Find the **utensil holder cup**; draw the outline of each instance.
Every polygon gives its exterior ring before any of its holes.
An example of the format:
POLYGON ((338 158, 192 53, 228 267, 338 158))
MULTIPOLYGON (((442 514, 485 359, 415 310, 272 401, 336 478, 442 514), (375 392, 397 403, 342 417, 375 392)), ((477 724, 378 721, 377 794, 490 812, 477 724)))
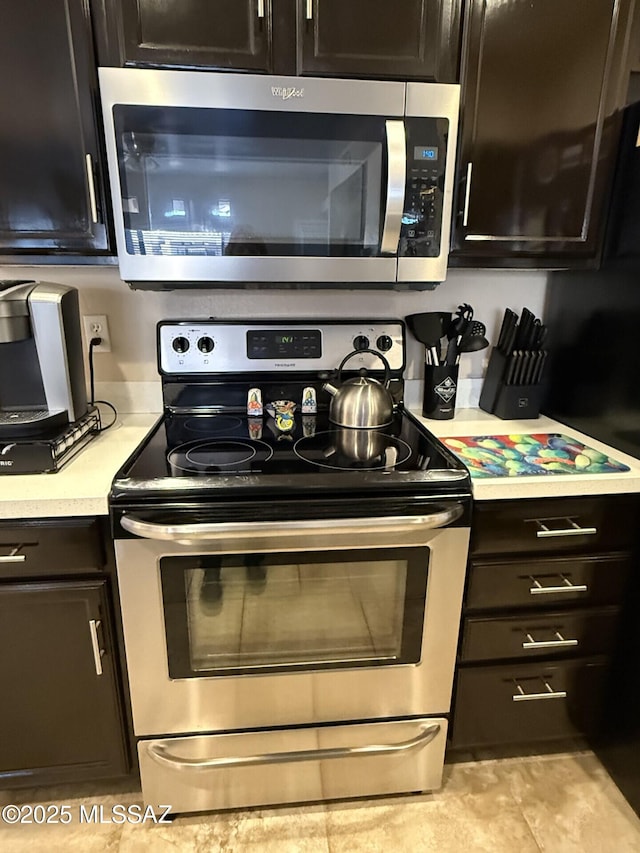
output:
POLYGON ((458 365, 431 365, 425 364, 422 414, 425 418, 444 420, 453 418, 455 413, 455 405, 458 381, 458 365))

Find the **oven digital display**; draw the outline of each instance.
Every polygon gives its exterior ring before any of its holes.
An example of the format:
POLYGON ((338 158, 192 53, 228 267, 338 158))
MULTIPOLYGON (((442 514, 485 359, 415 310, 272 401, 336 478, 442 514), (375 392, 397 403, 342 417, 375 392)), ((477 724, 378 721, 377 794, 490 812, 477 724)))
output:
POLYGON ((414 160, 421 160, 438 161, 438 148, 433 146, 414 146, 414 160))
POLYGON ((279 358, 316 359, 322 356, 321 335, 320 330, 251 330, 247 332, 247 358, 252 359, 272 359, 279 358))

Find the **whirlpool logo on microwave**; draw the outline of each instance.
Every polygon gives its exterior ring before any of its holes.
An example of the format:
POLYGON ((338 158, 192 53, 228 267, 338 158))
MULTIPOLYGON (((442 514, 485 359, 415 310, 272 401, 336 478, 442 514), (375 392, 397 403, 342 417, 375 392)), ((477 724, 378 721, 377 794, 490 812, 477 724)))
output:
POLYGON ((286 87, 274 86, 276 87, 271 87, 272 96, 280 98, 284 100, 288 100, 292 98, 300 98, 304 97, 304 88, 286 87))

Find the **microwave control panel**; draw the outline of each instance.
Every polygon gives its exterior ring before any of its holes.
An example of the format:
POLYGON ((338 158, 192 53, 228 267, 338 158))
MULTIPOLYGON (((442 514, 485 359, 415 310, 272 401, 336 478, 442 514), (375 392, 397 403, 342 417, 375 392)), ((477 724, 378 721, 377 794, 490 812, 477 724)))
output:
POLYGON ((444 119, 419 119, 413 118, 406 121, 407 141, 407 161, 405 195, 405 202, 400 236, 399 255, 406 257, 438 257, 440 253, 444 185, 447 148, 448 121, 444 119))

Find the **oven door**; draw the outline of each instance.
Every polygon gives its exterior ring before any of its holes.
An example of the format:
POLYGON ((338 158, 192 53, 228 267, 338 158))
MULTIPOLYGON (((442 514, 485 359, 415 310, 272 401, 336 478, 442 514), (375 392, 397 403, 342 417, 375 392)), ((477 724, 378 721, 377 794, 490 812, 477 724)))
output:
POLYGON ((442 281, 446 275, 459 94, 457 85, 275 77, 163 70, 102 68, 100 82, 121 278, 146 287, 227 281, 300 282, 351 282, 442 281))
POLYGON ((115 542, 135 730, 138 736, 397 717, 446 713, 449 709, 468 544, 468 528, 444 526, 461 514, 456 506, 424 516, 243 524, 157 524, 149 513, 123 514, 119 524, 133 536, 115 542))

